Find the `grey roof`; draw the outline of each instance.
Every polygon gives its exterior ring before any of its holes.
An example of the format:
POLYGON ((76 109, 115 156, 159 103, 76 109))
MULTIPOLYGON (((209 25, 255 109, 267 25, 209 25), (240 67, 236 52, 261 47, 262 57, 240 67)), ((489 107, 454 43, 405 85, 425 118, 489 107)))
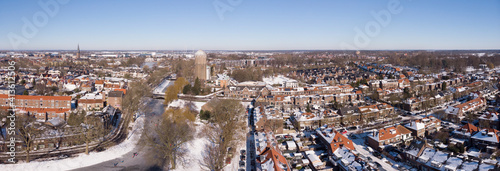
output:
POLYGON ((108 97, 123 97, 123 92, 121 91, 111 91, 110 93, 109 91, 108 97))

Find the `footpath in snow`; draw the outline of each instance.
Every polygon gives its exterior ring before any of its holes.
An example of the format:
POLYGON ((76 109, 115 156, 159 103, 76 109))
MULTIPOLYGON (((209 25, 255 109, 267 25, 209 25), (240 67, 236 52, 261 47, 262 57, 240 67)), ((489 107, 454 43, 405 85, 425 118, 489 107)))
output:
POLYGON ((128 135, 127 139, 126 139, 121 143, 101 152, 92 152, 88 155, 81 153, 74 157, 59 160, 43 161, 32 161, 29 163, 21 163, 24 158, 19 158, 21 161, 17 164, 0 164, 0 170, 25 170, 27 171, 32 170, 43 171, 66 170, 70 170, 93 165, 101 163, 101 162, 116 158, 128 153, 134 149, 143 131, 144 125, 144 115, 139 116, 135 122, 130 124, 133 126, 132 135, 128 135))

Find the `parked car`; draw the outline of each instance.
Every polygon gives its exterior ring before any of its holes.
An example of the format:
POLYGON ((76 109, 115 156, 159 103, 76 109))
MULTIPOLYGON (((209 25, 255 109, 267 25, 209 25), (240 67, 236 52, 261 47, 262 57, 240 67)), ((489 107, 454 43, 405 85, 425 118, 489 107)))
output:
POLYGON ((367 147, 367 150, 371 153, 375 152, 374 151, 371 147, 367 147))
POLYGON ((245 162, 244 161, 240 161, 239 164, 240 167, 245 167, 245 162))

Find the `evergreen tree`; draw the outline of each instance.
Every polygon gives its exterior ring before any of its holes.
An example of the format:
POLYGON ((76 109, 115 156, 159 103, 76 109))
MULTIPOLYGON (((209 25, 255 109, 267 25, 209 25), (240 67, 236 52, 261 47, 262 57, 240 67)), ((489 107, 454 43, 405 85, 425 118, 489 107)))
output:
POLYGON ((192 88, 190 84, 186 84, 188 85, 185 85, 182 92, 184 93, 182 94, 189 94, 190 93, 192 88))
POLYGON ((200 94, 201 84, 201 82, 198 77, 197 79, 196 77, 194 85, 192 89, 193 94, 198 95, 200 94))

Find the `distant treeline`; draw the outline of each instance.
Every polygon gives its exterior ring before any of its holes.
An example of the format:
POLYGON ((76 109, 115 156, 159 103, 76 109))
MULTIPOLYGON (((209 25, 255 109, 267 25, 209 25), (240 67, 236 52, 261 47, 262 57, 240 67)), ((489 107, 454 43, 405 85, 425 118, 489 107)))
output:
POLYGON ((390 56, 383 61, 394 65, 405 66, 412 66, 416 67, 425 71, 436 72, 440 71, 441 69, 445 69, 450 70, 456 72, 464 72, 467 66, 472 66, 478 68, 480 64, 486 64, 488 68, 493 68, 500 65, 500 55, 488 56, 479 57, 471 55, 445 55, 429 53, 424 53, 414 56, 390 56))

